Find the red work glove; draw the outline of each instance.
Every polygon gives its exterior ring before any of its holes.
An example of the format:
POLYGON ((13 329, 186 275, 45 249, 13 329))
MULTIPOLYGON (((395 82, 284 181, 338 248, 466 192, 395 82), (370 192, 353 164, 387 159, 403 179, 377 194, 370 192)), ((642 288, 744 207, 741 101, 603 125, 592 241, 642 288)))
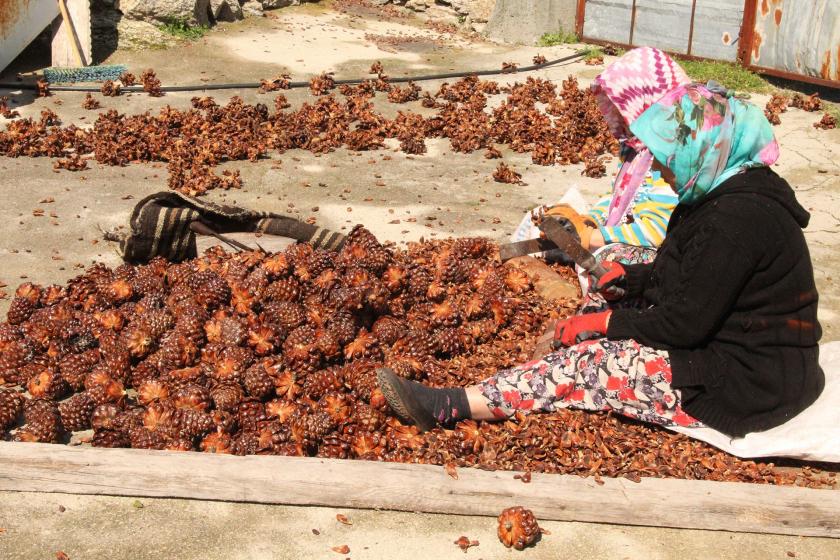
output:
POLYGON ((574 316, 564 321, 559 322, 555 328, 554 341, 555 346, 571 346, 590 339, 603 337, 606 333, 611 311, 593 313, 574 316))
POLYGON ((607 301, 615 301, 619 300, 623 297, 623 293, 616 293, 615 288, 618 287, 626 291, 626 280, 625 276, 626 272, 624 268, 620 263, 612 261, 603 261, 601 264, 608 271, 596 280, 590 274, 590 281, 591 291, 601 293, 607 301))

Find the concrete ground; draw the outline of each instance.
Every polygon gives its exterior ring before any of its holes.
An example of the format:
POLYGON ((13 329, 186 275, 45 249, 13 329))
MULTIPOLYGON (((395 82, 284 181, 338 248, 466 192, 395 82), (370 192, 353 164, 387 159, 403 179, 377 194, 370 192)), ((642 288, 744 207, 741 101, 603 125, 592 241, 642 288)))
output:
POLYGON ((535 547, 522 552, 504 548, 496 536, 495 518, 316 508, 287 507, 184 500, 116 498, 45 494, 0 493, 0 556, 5 560, 53 559, 57 551, 64 551, 71 560, 102 558, 204 560, 321 559, 419 559, 456 560, 529 559, 704 560, 785 559, 834 560, 840 556, 840 540, 642 527, 626 527, 580 523, 539 522, 548 532, 535 547), (453 543, 462 535, 480 543, 464 553, 453 543), (353 525, 344 525, 335 520, 338 513, 347 516, 353 525), (341 555, 330 549, 347 544, 350 553, 341 555))
MULTIPOLYGON (((507 551, 496 541, 494 519, 362 511, 348 512, 355 524, 349 528, 334 522, 335 510, 175 500, 141 500, 142 508, 134 507, 134 499, 0 492, 0 558, 53 558, 60 549, 73 558, 340 558, 330 547, 349 544, 352 558, 434 557, 439 558, 788 558, 840 558, 840 542, 821 539, 569 523, 544 523, 552 533, 525 554, 507 551), (461 535, 480 540, 480 546, 462 554, 452 542, 461 535)), ((346 229, 363 222, 382 239, 398 242, 434 237, 483 234, 502 241, 516 227, 524 212, 541 203, 556 201, 570 186, 577 186, 590 202, 610 189, 610 178, 590 179, 580 175, 581 166, 545 167, 532 164, 529 155, 503 151, 505 161, 522 173, 525 187, 494 183, 490 175, 498 162, 485 160, 481 153, 455 154, 446 140, 428 140, 429 153, 410 157, 394 149, 357 153, 342 150, 319 156, 297 150, 256 163, 234 162, 222 166, 240 169, 246 185, 241 191, 211 191, 207 198, 315 218, 325 227, 346 229)), ((537 52, 551 59, 572 52, 572 47, 535 48, 503 46, 437 34, 408 19, 396 23, 339 14, 323 7, 309 5, 273 12, 270 17, 220 26, 199 41, 163 50, 115 53, 107 63, 126 63, 135 74, 151 66, 166 85, 253 81, 287 72, 302 80, 322 71, 334 71, 339 78, 364 76, 371 63, 381 59, 389 75, 500 67, 505 60, 527 65, 537 52), (404 47, 381 50, 365 36, 409 36, 404 47)), ((102 239, 101 230, 125 225, 133 203, 147 194, 166 189, 166 168, 160 164, 131 165, 122 169, 94 164, 84 172, 53 171, 51 159, 0 158, 0 183, 4 204, 0 212, 0 280, 11 292, 19 282, 62 283, 93 262, 119 263, 114 248, 102 239)), ((791 108, 776 129, 783 153, 776 170, 789 180, 814 218, 806 232, 816 271, 825 341, 840 339, 840 263, 835 256, 840 246, 840 130, 820 131, 811 126, 820 116, 791 108)), ((38 116, 43 108, 51 108, 67 123, 83 126, 95 120, 97 112, 81 109, 82 94, 61 93, 45 99, 0 90, 0 95, 12 94, 23 116, 38 116)), ((197 91, 154 98, 138 94, 100 99, 103 105, 129 114, 168 106, 186 108, 197 91)), ((575 64, 544 69, 531 74, 559 82, 574 73, 584 86, 601 68, 575 64)), ((234 95, 271 105, 273 97, 250 90, 231 90, 211 93, 221 103, 234 95)), ((378 99, 379 109, 391 116, 401 109, 424 111, 417 102, 403 107, 378 99)), ((284 92, 294 106, 310 98, 307 89, 284 92)), ((498 77, 499 82, 525 79, 521 75, 498 77)), ((423 84, 424 88, 435 92, 440 82, 423 84)), ((5 312, 9 300, 0 301, 0 312, 5 312)), ((763 105, 767 97, 755 96, 754 102, 763 105)))

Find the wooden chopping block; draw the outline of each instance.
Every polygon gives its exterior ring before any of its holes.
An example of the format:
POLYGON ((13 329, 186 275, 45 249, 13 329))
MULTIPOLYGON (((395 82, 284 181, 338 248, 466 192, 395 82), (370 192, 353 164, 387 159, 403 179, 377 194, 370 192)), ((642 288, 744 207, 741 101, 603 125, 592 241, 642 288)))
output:
POLYGON ((506 261, 518 267, 529 276, 537 293, 546 300, 574 298, 579 296, 579 287, 576 282, 572 282, 562 277, 545 263, 531 256, 521 256, 506 261))

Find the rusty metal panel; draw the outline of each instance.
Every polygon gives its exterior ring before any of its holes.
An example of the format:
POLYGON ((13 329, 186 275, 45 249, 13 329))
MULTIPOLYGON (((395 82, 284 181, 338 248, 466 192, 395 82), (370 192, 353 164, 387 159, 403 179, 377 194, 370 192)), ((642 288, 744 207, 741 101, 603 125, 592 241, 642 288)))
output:
POLYGON ((770 69, 787 74, 804 76, 832 81, 840 81, 840 0, 755 0, 755 21, 751 47, 749 51, 749 62, 753 67, 770 69))
POLYGON ((673 53, 687 54, 689 41, 692 5, 692 0, 637 0, 637 8, 633 44, 639 46, 652 46, 673 53))
POLYGON ((698 0, 696 5, 695 22, 690 55, 733 62, 737 61, 738 47, 738 40, 743 18, 744 0, 698 0))
POLYGON ((0 0, 0 70, 4 69, 36 37, 58 16, 59 10, 57 2, 44 0, 0 0))
POLYGON ((583 36, 588 38, 625 44, 631 43, 631 28, 633 0, 588 0, 585 4, 585 15, 583 27, 583 36))

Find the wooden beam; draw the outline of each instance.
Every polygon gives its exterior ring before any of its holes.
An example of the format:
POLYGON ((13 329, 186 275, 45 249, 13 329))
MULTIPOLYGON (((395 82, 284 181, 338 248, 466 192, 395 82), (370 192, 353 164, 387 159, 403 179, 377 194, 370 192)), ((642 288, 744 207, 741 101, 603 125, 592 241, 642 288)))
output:
MULTIPOLYGON (((62 18, 58 18, 53 24, 52 55, 52 67, 77 67, 81 64, 77 61, 76 49, 81 50, 82 66, 90 66, 92 59, 92 33, 90 7, 90 0, 66 0, 67 9, 75 32, 75 36, 71 31, 69 23, 62 18)), ((56 0, 51 0, 52 4, 56 0)))
POLYGON ((534 474, 527 484, 513 478, 514 472, 459 469, 457 481, 437 466, 272 456, 230 456, 206 454, 74 447, 56 445, 0 442, 0 490, 9 491, 176 498, 351 508, 382 509, 436 513, 496 516, 504 508, 519 504, 533 510, 539 519, 829 537, 840 538, 840 491, 762 485, 669 479, 644 479, 639 484, 623 479, 604 479, 601 486, 592 479, 566 475, 534 474))

